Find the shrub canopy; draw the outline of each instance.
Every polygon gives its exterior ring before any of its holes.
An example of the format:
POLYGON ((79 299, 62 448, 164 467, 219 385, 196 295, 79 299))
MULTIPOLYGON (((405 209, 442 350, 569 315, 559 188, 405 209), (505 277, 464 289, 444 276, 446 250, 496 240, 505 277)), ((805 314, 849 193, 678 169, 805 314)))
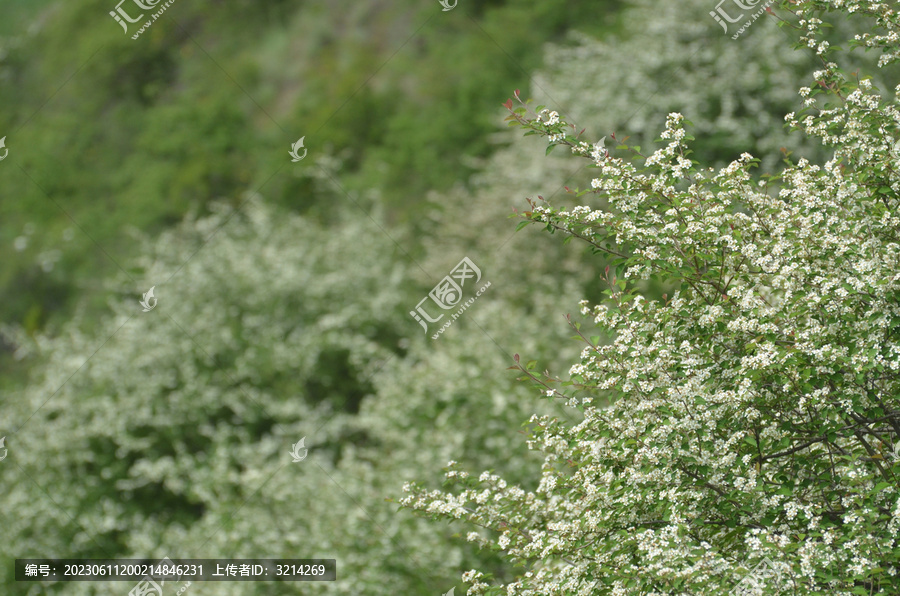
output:
POLYGON ((567 382, 556 384, 521 367, 551 398, 561 398, 585 416, 577 425, 548 416, 532 417, 530 446, 546 455, 537 491, 526 491, 487 471, 476 478, 452 461, 445 475, 460 492, 427 491, 410 482, 404 504, 427 515, 464 520, 493 531, 491 539, 472 532, 471 540, 502 551, 526 567, 516 581, 497 584, 478 569, 464 575, 472 594, 723 594, 739 585, 753 593, 851 594, 894 593, 899 589, 900 464, 893 448, 900 437, 900 218, 898 214, 900 113, 896 97, 882 97, 870 79, 844 72, 831 58, 840 49, 823 40, 824 14, 863 15, 866 30, 849 43, 881 51, 881 67, 900 59, 899 17, 885 2, 783 2, 780 13, 822 63, 810 86, 800 89, 804 108, 785 117, 791 127, 833 149, 833 157, 821 166, 801 159, 774 178, 752 181, 749 170, 759 160, 746 153, 719 172, 691 160, 685 118, 672 112, 661 136, 667 145, 649 155, 619 142, 585 143, 558 112, 508 103, 512 121, 591 161, 597 172, 590 189, 571 191, 586 200, 574 208, 534 202, 524 219, 580 239, 614 261, 603 273, 610 286, 603 304, 581 306, 597 328, 594 336, 572 323, 587 345, 567 382), (657 278, 676 288, 659 299, 643 295, 641 281, 657 278))

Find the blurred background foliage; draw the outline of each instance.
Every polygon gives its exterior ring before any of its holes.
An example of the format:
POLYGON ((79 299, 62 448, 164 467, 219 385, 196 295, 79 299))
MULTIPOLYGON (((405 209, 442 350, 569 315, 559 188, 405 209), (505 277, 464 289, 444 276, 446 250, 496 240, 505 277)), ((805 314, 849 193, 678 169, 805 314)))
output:
MULTIPOLYGON (((535 412, 577 417, 577 412, 541 400, 506 369, 514 352, 562 375, 581 349, 562 319, 581 299, 600 300, 603 260, 531 228, 514 235, 509 213, 539 194, 573 205, 561 187, 589 186, 588 164, 558 150, 545 158, 541 142, 505 128, 501 104, 517 88, 587 129, 586 140, 631 135, 649 153, 668 112, 679 111, 696 124, 696 157, 722 166, 745 150, 759 155, 770 172, 787 151, 824 160, 823 149, 799 144, 782 130, 783 115, 799 107, 796 90, 817 65, 812 57, 790 51, 792 33, 762 19, 737 41, 722 34, 707 0, 678 2, 538 0, 466 2, 445 13, 436 0, 176 2, 136 41, 107 15, 115 1, 0 0, 0 131, 11 154, 0 166, 0 433, 9 433, 10 460, 0 466, 6 501, 0 525, 8 530, 0 592, 14 594, 107 594, 112 588, 99 584, 26 585, 12 582, 12 558, 29 556, 336 557, 340 582, 279 588, 283 593, 376 594, 445 593, 472 566, 509 578, 516 568, 439 528, 400 512, 384 498, 398 497, 403 480, 436 482, 449 459, 523 483, 540 464, 515 430, 535 412), (479 265, 492 288, 437 341, 425 336, 408 312, 465 255, 479 265), (290 444, 306 434, 312 463, 284 466, 290 444), (156 284, 159 309, 141 314, 137 297, 156 284), (303 162, 291 164, 287 149, 303 135, 309 154, 303 162)), ((265 594, 271 585, 214 583, 192 588, 206 594, 265 594)))
POLYGON ((96 296, 93 281, 115 269, 100 247, 124 267, 135 247, 124 231, 131 227, 153 234, 169 227, 188 213, 204 213, 210 200, 232 199, 246 188, 260 189, 276 203, 327 223, 335 196, 314 194, 308 178, 284 172, 286 147, 302 135, 312 153, 334 152, 342 158, 341 185, 348 191, 372 188, 391 189, 382 196, 387 221, 409 224, 413 237, 424 193, 443 190, 472 173, 461 156, 484 157, 492 150, 485 138, 497 129, 497 105, 540 64, 543 42, 562 37, 570 28, 593 21, 587 32, 598 34, 611 20, 603 17, 613 4, 547 0, 516 3, 486 2, 470 13, 436 14, 431 2, 281 2, 177 3, 137 41, 125 35, 109 15, 106 1, 11 3, 18 27, 4 36, 0 72, 0 125, 22 171, 11 167, 4 171, 0 237, 8 249, 19 236, 29 236, 28 246, 0 262, 0 319, 24 323, 30 332, 68 319, 74 301, 96 296), (57 249, 63 253, 51 272, 40 271, 39 254, 57 249), (72 226, 84 228, 69 241, 62 236, 72 226), (28 223, 37 233, 23 234, 28 223))

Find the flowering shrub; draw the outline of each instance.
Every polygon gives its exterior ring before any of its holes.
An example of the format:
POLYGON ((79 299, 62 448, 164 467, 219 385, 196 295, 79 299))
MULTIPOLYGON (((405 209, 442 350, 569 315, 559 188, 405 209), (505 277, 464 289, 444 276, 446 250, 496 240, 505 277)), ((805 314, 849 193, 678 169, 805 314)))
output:
MULTIPOLYGON (((667 113, 677 110, 695 123, 695 157, 712 166, 723 166, 746 150, 760 158, 759 174, 780 171, 784 146, 796 155, 823 162, 830 156, 818 142, 784 130, 783 116, 794 106, 797 80, 806 80, 817 67, 816 57, 804 52, 776 51, 797 36, 792 29, 778 28, 776 19, 763 15, 736 41, 709 15, 719 1, 697 0, 662 2, 654 0, 628 0, 616 35, 597 40, 577 31, 570 32, 566 43, 547 44, 545 54, 546 67, 536 74, 531 88, 536 101, 564 107, 568 120, 592 131, 627 131, 632 144, 648 148, 657 137, 660 123, 667 113)), ((851 34, 849 24, 837 19, 828 37, 842 40, 851 34)), ((866 70, 874 69, 875 57, 859 54, 852 61, 866 70)), ((876 80, 896 80, 897 68, 884 73, 875 73, 876 80)), ((739 14, 738 6, 729 1, 722 6, 731 15, 739 14)), ((767 4, 761 0, 747 15, 767 4)), ((730 26, 733 34, 743 21, 730 26)))
MULTIPOLYGON (((495 467, 517 483, 529 481, 527 464, 540 465, 539 453, 527 451, 517 435, 502 432, 533 413, 528 388, 509 379, 498 344, 540 355, 559 367, 578 353, 553 357, 563 341, 527 312, 558 312, 581 292, 555 284, 545 269, 521 259, 501 269, 502 254, 490 261, 487 238, 471 255, 497 287, 435 343, 407 313, 435 282, 412 284, 412 267, 400 267, 391 238, 354 206, 333 206, 329 215, 341 223, 334 230, 252 199, 237 212, 217 202, 212 215, 188 220, 143 246, 140 284, 121 279, 106 282, 111 312, 96 327, 78 316, 54 336, 13 334, 20 356, 34 365, 29 387, 0 395, 0 436, 7 434, 8 456, 0 468, 5 493, 0 525, 13 549, 1 554, 0 594, 126 594, 131 585, 89 582, 16 584, 12 575, 14 557, 325 557, 338 559, 338 581, 315 584, 316 593, 335 595, 443 594, 457 582, 459 571, 476 565, 502 571, 506 566, 499 556, 452 538, 463 526, 436 529, 426 521, 400 514, 385 498, 397 493, 397 479, 438 468, 452 457, 467 466, 495 467), (302 463, 291 463, 290 446, 305 436, 309 453, 302 463), (137 300, 155 283, 158 304, 144 314, 137 300), (535 294, 515 292, 517 275, 535 294), (523 321, 511 329, 508 318, 523 321)), ((472 245, 451 235, 420 260, 428 271, 447 271, 472 245)), ((193 588, 211 596, 270 594, 274 587, 266 583, 216 582, 193 588)), ((278 586, 278 594, 308 593, 310 583, 278 586)), ((323 172, 334 173, 332 163, 319 163, 323 172)), ((325 174, 313 183, 332 183, 325 174)), ((559 412, 548 403, 542 412, 559 412)))
POLYGON ((513 582, 498 582, 475 568, 463 575, 471 594, 724 594, 738 586, 758 594, 892 594, 900 590, 900 491, 894 446, 900 439, 900 238, 898 154, 900 112, 896 98, 883 98, 869 79, 846 74, 831 58, 838 50, 823 39, 823 14, 863 14, 869 21, 850 45, 881 50, 880 67, 900 60, 900 18, 886 3, 800 0, 781 3, 782 14, 793 11, 792 25, 822 63, 811 86, 800 89, 804 109, 785 118, 790 125, 835 151, 822 167, 802 159, 775 178, 752 182, 749 169, 759 161, 746 153, 719 172, 692 162, 683 116, 670 113, 662 137, 669 145, 649 155, 620 143, 611 154, 603 144, 581 142, 563 116, 543 108, 510 107, 512 121, 591 161, 597 172, 590 189, 573 192, 594 197, 590 204, 567 208, 535 203, 524 219, 582 240, 614 261, 603 273, 610 285, 605 303, 581 306, 600 331, 592 336, 571 323, 586 344, 566 383, 536 376, 529 365, 517 366, 551 398, 563 399, 584 416, 576 425, 545 415, 532 416, 530 446, 546 456, 537 490, 526 490, 489 471, 476 477, 451 460, 445 478, 459 492, 431 491, 411 482, 402 504, 432 518, 463 520, 482 529, 468 538, 526 567, 513 582), (676 290, 656 301, 639 294, 636 282, 654 277, 675 284, 676 290), (767 574, 750 574, 764 564, 767 574))

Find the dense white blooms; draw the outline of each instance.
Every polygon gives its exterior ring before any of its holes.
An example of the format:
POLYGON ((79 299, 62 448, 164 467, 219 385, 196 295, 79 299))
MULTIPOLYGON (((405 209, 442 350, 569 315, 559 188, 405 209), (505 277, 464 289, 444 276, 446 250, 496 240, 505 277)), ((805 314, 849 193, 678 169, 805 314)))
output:
MULTIPOLYGON (((682 113, 697 126, 691 133, 700 141, 693 148, 701 159, 750 151, 761 159, 759 172, 775 173, 783 160, 782 146, 810 158, 826 159, 831 154, 817 144, 784 130, 781 118, 796 105, 796 80, 805 79, 822 63, 811 53, 773 50, 785 47, 785 30, 778 28, 776 19, 766 15, 753 22, 749 31, 736 40, 725 34, 709 13, 718 3, 701 0, 662 2, 655 0, 630 0, 621 14, 621 33, 600 41, 574 31, 564 43, 547 45, 546 67, 535 76, 534 94, 536 101, 564 107, 569 121, 598 135, 614 132, 621 138, 628 135, 628 145, 638 145, 647 153, 657 138, 660 118, 672 110, 682 113)), ((856 53, 853 64, 875 66, 877 55, 856 53)), ((850 35, 851 28, 837 19, 835 35, 850 35)), ((735 16, 740 12, 736 3, 728 2, 720 6, 735 16)))
MULTIPOLYGON (((529 391, 502 367, 506 357, 495 342, 536 353, 549 353, 552 367, 564 363, 563 335, 548 342, 543 321, 526 313, 541 310, 562 311, 580 292, 552 287, 545 271, 526 263, 502 270, 483 256, 484 229, 455 229, 420 261, 432 272, 447 272, 467 252, 499 288, 517 283, 546 289, 532 296, 510 291, 513 300, 487 296, 438 342, 431 341, 408 312, 436 281, 413 282, 411 268, 398 266, 393 242, 356 207, 333 210, 342 223, 336 231, 252 200, 235 215, 227 206, 216 206, 214 215, 187 222, 146 246, 140 286, 121 280, 110 284, 112 314, 95 328, 76 320, 54 337, 16 338, 22 355, 39 358, 33 384, 4 402, 2 428, 11 451, 4 463, 4 506, 0 524, 17 557, 325 557, 337 559, 339 581, 317 583, 319 593, 336 595, 444 593, 465 569, 491 561, 500 566, 497 555, 478 556, 475 547, 497 542, 486 534, 469 545, 451 538, 461 528, 435 528, 385 501, 400 494, 402 479, 456 460, 467 467, 490 467, 517 484, 527 480, 523 464, 540 464, 539 454, 527 451, 517 436, 502 432, 534 412, 529 391), (290 446, 305 435, 310 456, 301 463, 291 463, 290 446), (152 312, 142 313, 138 301, 152 284, 159 302, 152 312)), ((187 591, 219 596, 272 594, 273 584, 210 582, 187 591)), ((78 582, 64 584, 66 595, 126 594, 131 585, 78 582)), ((306 594, 310 584, 280 583, 278 594, 306 594)), ((499 189, 486 187, 477 199, 488 205, 499 189)), ((455 218, 472 206, 461 204, 455 218)))
POLYGON ((886 3, 799 0, 793 3, 800 41, 823 60, 814 84, 800 91, 807 106, 787 118, 788 123, 835 152, 833 158, 818 166, 803 158, 784 168, 777 185, 753 182, 749 170, 758 161, 746 152, 717 172, 688 162, 689 140, 682 115, 670 112, 661 136, 668 144, 650 155, 629 151, 606 155, 567 135, 568 122, 562 114, 556 126, 534 121, 525 110, 510 114, 522 127, 544 134, 592 162, 595 177, 582 206, 556 208, 547 200, 525 215, 529 220, 584 240, 617 264, 604 305, 580 304, 600 330, 593 339, 575 326, 588 345, 570 372, 573 382, 541 386, 575 398, 587 393, 596 399, 570 401, 584 416, 578 424, 549 415, 531 416, 528 446, 545 454, 540 479, 534 491, 499 485, 494 475, 464 475, 460 463, 449 466, 446 474, 459 491, 427 491, 413 483, 407 486, 406 507, 437 512, 495 531, 497 545, 525 567, 518 578, 488 586, 472 583, 468 594, 726 594, 747 577, 762 593, 893 594, 899 591, 898 462, 893 447, 900 439, 900 176, 894 151, 900 123, 896 94, 884 95, 860 75, 846 75, 831 61, 837 46, 823 40, 822 9, 866 15, 861 43, 882 49, 881 65, 898 60, 900 17, 886 3), (634 279, 663 278, 675 288, 660 300, 642 295, 634 279))

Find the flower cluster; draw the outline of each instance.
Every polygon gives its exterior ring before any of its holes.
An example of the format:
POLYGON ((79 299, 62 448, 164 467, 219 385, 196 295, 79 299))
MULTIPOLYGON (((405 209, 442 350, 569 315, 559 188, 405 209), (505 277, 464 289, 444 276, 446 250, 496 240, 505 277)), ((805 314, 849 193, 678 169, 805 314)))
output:
MULTIPOLYGON (((759 174, 779 171, 784 156, 781 148, 789 148, 794 154, 822 163, 830 157, 830 152, 815 141, 786 131, 780 120, 795 104, 796 80, 806 80, 821 63, 815 52, 772 51, 784 45, 786 30, 778 27, 778 17, 764 13, 736 43, 708 14, 716 8, 707 0, 683 0, 671 3, 648 0, 629 0, 623 7, 617 29, 621 33, 596 39, 577 31, 568 32, 565 42, 546 45, 545 68, 534 75, 534 101, 566 107, 566 117, 591 132, 628 130, 629 144, 649 148, 658 136, 660 120, 671 111, 679 111, 695 122, 694 158, 719 168, 744 150, 760 157, 759 174)), ((878 52, 854 53, 854 66, 872 74, 879 87, 896 78, 896 70, 877 71, 878 52)), ((842 19, 831 19, 833 27, 827 37, 832 43, 853 37, 858 29, 865 31, 868 39, 877 34, 867 27, 860 28, 842 19)), ((719 6, 737 19, 740 7, 730 1, 719 6)), ((728 26, 732 34, 749 20, 745 17, 728 26)), ((756 6, 747 17, 768 3, 741 2, 744 7, 756 6)), ((815 47, 829 41, 816 38, 815 47)))
MULTIPOLYGON (((336 206, 331 214, 342 224, 333 228, 266 203, 262 196, 244 195, 241 209, 213 202, 210 215, 186 221, 143 245, 140 283, 118 277, 105 282, 113 299, 109 316, 96 323, 78 316, 55 335, 30 335, 9 329, 19 357, 35 363, 29 386, 4 393, 2 433, 10 450, 0 472, 8 475, 0 526, 23 555, 139 558, 162 553, 225 553, 290 557, 317 556, 339 559, 344 579, 319 584, 323 596, 445 593, 460 570, 501 565, 499 553, 483 552, 451 537, 456 528, 437 533, 428 521, 400 513, 384 499, 400 492, 397 479, 439 468, 453 456, 463 468, 494 468, 512 484, 526 481, 540 454, 509 458, 521 444, 518 435, 502 432, 535 412, 528 389, 496 366, 497 345, 519 345, 558 368, 577 355, 577 347, 542 333, 545 323, 528 312, 559 311, 584 292, 568 279, 562 288, 550 274, 565 262, 565 247, 552 245, 542 266, 530 261, 500 269, 483 256, 496 243, 487 223, 472 229, 446 227, 448 241, 434 244, 419 260, 430 271, 447 271, 468 253, 497 286, 521 283, 539 291, 484 301, 475 314, 435 346, 407 312, 434 285, 412 283, 408 269, 386 258, 395 246, 377 225, 354 205, 336 206), (155 283, 159 305, 145 314, 137 300, 155 283), (305 435, 309 459, 291 464, 290 447, 305 435)), ((267 583, 218 582, 203 589, 207 596, 256 596, 272 592, 267 583)), ((495 186, 478 191, 479 215, 504 221, 495 186)), ((91 596, 99 592, 92 581, 65 584, 66 596, 91 596)), ((319 162, 315 184, 332 185, 336 163, 319 162)), ((472 222, 472 200, 459 206, 453 221, 472 222)), ((279 588, 279 595, 303 594, 309 587, 299 582, 279 588)), ((528 239, 520 235, 509 243, 514 251, 528 239)), ((0 593, 21 593, 9 580, 0 593)))
POLYGON ((900 17, 885 3, 802 0, 789 4, 802 40, 823 62, 813 85, 800 91, 806 106, 785 119, 793 127, 834 150, 834 157, 819 167, 804 159, 786 166, 779 176, 754 182, 749 171, 759 160, 745 153, 718 172, 690 161, 688 122, 672 112, 661 136, 668 144, 648 156, 621 144, 612 154, 579 140, 563 117, 531 117, 526 105, 509 111, 511 121, 590 160, 597 171, 590 190, 576 190, 589 204, 567 209, 541 203, 525 214, 525 220, 581 239, 614 262, 604 304, 582 303, 582 315, 591 317, 600 334, 587 337, 576 322, 572 324, 587 346, 558 391, 584 414, 577 424, 546 415, 531 417, 529 446, 545 454, 541 477, 533 492, 512 486, 492 474, 470 475, 451 462, 446 483, 460 487, 459 492, 429 491, 410 483, 403 505, 433 516, 464 520, 496 535, 493 541, 477 538, 526 568, 515 581, 486 586, 487 574, 470 583, 469 594, 724 594, 764 562, 771 573, 753 579, 761 593, 848 594, 900 591, 900 464, 891 457, 900 436, 900 178, 893 149, 900 125, 897 99, 883 98, 869 81, 846 75, 830 57, 840 49, 825 42, 820 16, 830 10, 867 15, 876 24, 858 43, 883 50, 888 64, 900 49, 900 17), (641 294, 641 279, 662 279, 676 289, 662 298, 641 294))

